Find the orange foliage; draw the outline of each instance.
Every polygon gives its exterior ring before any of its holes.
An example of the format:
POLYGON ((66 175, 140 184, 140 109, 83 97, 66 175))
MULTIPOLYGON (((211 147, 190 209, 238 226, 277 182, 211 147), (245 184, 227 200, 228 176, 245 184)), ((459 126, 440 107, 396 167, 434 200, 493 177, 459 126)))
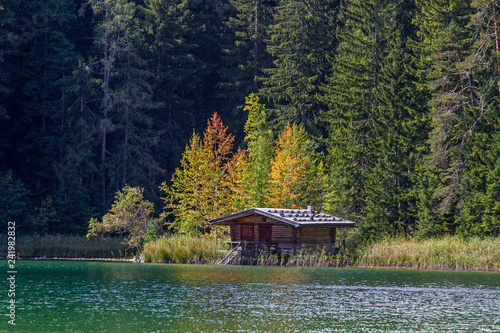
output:
POLYGON ((206 150, 213 168, 216 169, 224 168, 225 164, 230 160, 231 156, 234 139, 233 135, 227 132, 228 127, 224 126, 220 117, 216 111, 208 121, 207 128, 204 133, 203 144, 206 150))
POLYGON ((234 156, 232 151, 234 136, 228 133, 218 114, 214 114, 208 121, 208 125, 202 141, 198 135, 194 134, 184 152, 181 162, 181 167, 176 169, 172 178, 172 185, 168 186, 165 181, 160 188, 168 194, 164 199, 167 207, 175 216, 175 221, 171 223, 171 227, 182 233, 196 233, 200 231, 206 221, 229 213, 234 209, 241 209, 245 192, 245 187, 242 180, 247 159, 244 151, 238 151, 234 156))

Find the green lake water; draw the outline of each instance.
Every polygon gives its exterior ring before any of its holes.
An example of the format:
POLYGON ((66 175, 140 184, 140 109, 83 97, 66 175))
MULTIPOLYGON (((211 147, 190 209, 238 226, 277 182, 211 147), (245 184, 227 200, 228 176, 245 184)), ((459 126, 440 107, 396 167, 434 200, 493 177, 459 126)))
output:
MULTIPOLYGON (((137 264, 120 262, 66 261, 16 261, 16 327, 9 325, 7 315, 7 280, 2 285, 3 318, 0 327, 1 332, 500 332, 500 272, 465 272, 369 269, 309 268, 283 267, 177 265, 157 264, 137 264)), ((1 261, 4 267, 8 266, 6 261, 1 261)))

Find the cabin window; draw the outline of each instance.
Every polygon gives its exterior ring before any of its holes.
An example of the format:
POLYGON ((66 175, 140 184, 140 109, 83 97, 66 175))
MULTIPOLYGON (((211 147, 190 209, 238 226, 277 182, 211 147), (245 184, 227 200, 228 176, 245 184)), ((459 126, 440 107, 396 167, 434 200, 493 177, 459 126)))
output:
POLYGON ((252 225, 242 225, 241 228, 241 240, 245 241, 245 240, 249 241, 253 241, 254 239, 254 226, 252 225))

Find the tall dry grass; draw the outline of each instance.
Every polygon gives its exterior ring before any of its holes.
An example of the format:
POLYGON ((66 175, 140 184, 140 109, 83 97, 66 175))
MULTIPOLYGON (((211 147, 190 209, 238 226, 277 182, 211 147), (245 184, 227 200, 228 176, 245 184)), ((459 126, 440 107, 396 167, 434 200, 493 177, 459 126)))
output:
MULTIPOLYGON (((118 258, 125 257, 127 252, 127 248, 123 243, 123 238, 119 237, 111 238, 94 238, 88 239, 84 236, 58 234, 60 235, 35 235, 17 236, 15 244, 16 254, 22 258, 35 258, 39 257, 56 258, 118 258)), ((7 236, 0 238, 0 257, 6 257, 7 253, 7 236)), ((128 251, 131 254, 134 249, 128 251)))
POLYGON ((344 255, 343 251, 337 254, 333 254, 319 247, 317 248, 304 248, 297 251, 284 251, 280 254, 274 253, 267 251, 261 251, 257 256, 255 261, 257 265, 282 266, 296 266, 319 267, 340 267, 351 266, 351 261, 344 255))
POLYGON ((457 236, 449 236, 445 237, 422 240, 398 238, 394 239, 388 239, 377 242, 360 251, 358 260, 355 265, 360 266, 400 267, 413 268, 436 269, 471 270, 500 270, 500 238, 487 238, 483 239, 477 238, 464 239, 457 236))
POLYGON ((165 235, 158 239, 145 244, 142 254, 145 262, 160 263, 182 263, 205 264, 215 264, 224 257, 228 250, 228 246, 222 241, 200 236, 193 236, 181 234, 165 235))

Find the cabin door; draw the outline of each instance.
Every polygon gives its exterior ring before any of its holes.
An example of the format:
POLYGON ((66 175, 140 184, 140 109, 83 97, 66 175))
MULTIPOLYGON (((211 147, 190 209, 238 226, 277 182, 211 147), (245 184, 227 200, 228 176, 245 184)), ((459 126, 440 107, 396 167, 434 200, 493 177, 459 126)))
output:
POLYGON ((260 225, 259 228, 259 242, 261 242, 270 243, 272 240, 272 226, 270 225, 260 225))

